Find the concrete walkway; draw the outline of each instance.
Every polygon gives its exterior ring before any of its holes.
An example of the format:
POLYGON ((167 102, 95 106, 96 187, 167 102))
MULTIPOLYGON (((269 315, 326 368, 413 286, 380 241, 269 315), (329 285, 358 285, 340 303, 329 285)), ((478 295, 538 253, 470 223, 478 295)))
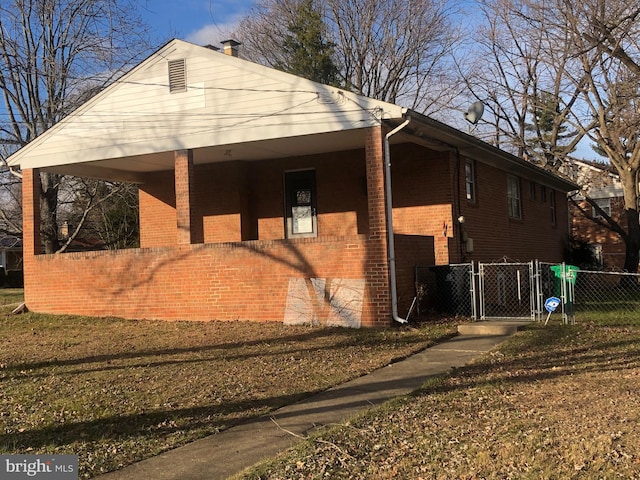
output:
POLYGON ((429 378, 448 372, 453 367, 460 367, 489 351, 509 337, 516 329, 487 333, 470 331, 427 349, 404 360, 390 365, 347 383, 318 394, 298 403, 284 407, 268 415, 137 463, 118 471, 99 476, 98 480, 223 480, 264 459, 274 456, 300 440, 299 436, 305 436, 318 427, 342 422, 364 409, 416 390, 429 378))

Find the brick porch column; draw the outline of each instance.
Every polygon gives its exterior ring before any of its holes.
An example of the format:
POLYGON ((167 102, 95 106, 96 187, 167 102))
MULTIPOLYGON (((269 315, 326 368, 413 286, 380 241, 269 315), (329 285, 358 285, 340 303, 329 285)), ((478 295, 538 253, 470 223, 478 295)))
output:
POLYGON ((39 169, 24 169, 22 172, 22 197, 23 219, 23 254, 26 262, 27 258, 42 253, 41 237, 40 232, 40 195, 41 187, 39 169))
POLYGON ((368 248, 365 269, 365 275, 367 287, 362 323, 363 326, 374 327, 385 327, 390 325, 392 321, 392 313, 387 253, 387 233, 384 178, 384 129, 380 126, 367 129, 365 144, 366 162, 366 173, 368 197, 369 230, 367 242, 368 248))
POLYGON ((177 245, 187 245, 193 243, 194 238, 193 231, 194 224, 193 211, 194 180, 193 175, 193 150, 179 150, 174 152, 175 164, 175 182, 176 204, 177 240, 177 245))
POLYGON ((24 169, 22 172, 22 199, 23 221, 23 263, 24 289, 25 301, 28 305, 37 293, 38 284, 39 284, 37 276, 38 272, 34 256, 43 253, 41 241, 40 191, 41 191, 40 175, 38 169, 24 169))

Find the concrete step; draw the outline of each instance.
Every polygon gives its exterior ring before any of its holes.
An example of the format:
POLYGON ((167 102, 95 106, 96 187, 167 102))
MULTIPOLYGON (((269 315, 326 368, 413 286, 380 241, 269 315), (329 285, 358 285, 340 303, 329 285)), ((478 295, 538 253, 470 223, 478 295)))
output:
POLYGON ((458 325, 458 333, 462 335, 493 335, 497 336, 504 335, 512 335, 525 326, 530 323, 530 321, 512 320, 481 321, 463 324, 458 325))

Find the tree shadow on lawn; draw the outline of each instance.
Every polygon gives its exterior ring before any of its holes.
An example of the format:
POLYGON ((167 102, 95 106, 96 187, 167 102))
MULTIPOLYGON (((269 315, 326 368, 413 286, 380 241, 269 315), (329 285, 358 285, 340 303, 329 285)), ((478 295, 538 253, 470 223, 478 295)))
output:
MULTIPOLYGON (((85 373, 140 366, 149 367, 206 361, 200 356, 195 359, 184 359, 152 361, 144 361, 149 358, 211 353, 209 360, 239 360, 261 356, 268 356, 315 351, 338 350, 350 347, 382 346, 386 343, 390 346, 395 346, 400 340, 393 336, 386 337, 358 335, 358 332, 347 331, 343 328, 326 328, 298 334, 257 339, 248 341, 232 342, 199 346, 137 350, 76 358, 60 359, 56 358, 49 360, 13 364, 9 363, 3 367, 4 372, 21 372, 58 367, 106 363, 107 365, 99 368, 89 368, 82 370, 75 370, 69 373, 85 373), (138 366, 129 363, 118 365, 108 365, 111 363, 117 363, 128 360, 139 360, 138 366), (333 339, 329 345, 314 345, 314 342, 328 338, 333 339), (245 353, 237 353, 238 350, 246 349, 257 346, 260 350, 257 354, 255 350, 245 353), (341 339, 336 341, 336 337, 341 339)), ((428 339, 416 337, 415 341, 405 340, 406 345, 424 343, 428 339)))
MULTIPOLYGON (((163 450, 173 449, 187 442, 217 433, 240 424, 267 419, 266 415, 270 414, 282 420, 292 416, 306 417, 312 415, 334 414, 336 408, 342 411, 366 408, 385 401, 390 393, 403 388, 416 388, 424 379, 423 374, 409 378, 387 378, 368 385, 364 391, 360 385, 347 384, 333 389, 320 389, 269 397, 225 402, 219 405, 160 410, 126 415, 114 415, 89 421, 71 422, 0 435, 0 445, 17 452, 38 451, 53 448, 63 452, 79 444, 85 445, 84 450, 94 451, 93 442, 102 449, 111 445, 126 444, 143 437, 146 445, 157 443, 164 444, 163 450), (292 412, 286 411, 274 414, 279 408, 292 405, 316 394, 309 403, 303 403, 292 412), (184 438, 167 443, 166 439, 174 433, 184 433, 184 438), (347 399, 335 405, 333 401, 340 398, 347 399)), ((146 447, 137 460, 160 452, 151 452, 146 447)), ((137 461, 129 456, 126 463, 137 461)))
MULTIPOLYGON (((138 443, 144 436, 144 444, 161 445, 152 449, 154 454, 233 426, 309 396, 331 385, 302 387, 294 393, 260 398, 251 392, 243 397, 205 405, 181 408, 157 409, 72 422, 53 424, 0 435, 0 444, 12 451, 31 451, 76 449, 83 445, 82 450, 104 450, 105 446, 124 443, 138 443)), ((229 360, 241 364, 242 360, 277 356, 313 359, 323 357, 323 352, 335 350, 355 355, 355 347, 368 348, 387 344, 385 348, 397 356, 392 361, 402 358, 392 348, 399 345, 410 348, 412 344, 420 344, 420 350, 435 342, 419 335, 404 337, 389 335, 360 334, 351 330, 323 328, 317 330, 245 341, 238 341, 172 348, 149 349, 83 357, 6 365, 3 369, 4 379, 45 378, 53 374, 46 369, 52 368, 57 376, 71 376, 102 371, 160 367, 174 364, 211 363, 229 360), (328 344, 321 340, 329 337, 328 344), (167 358, 173 356, 183 358, 167 358)), ((143 447, 137 458, 149 455, 149 448, 143 447)), ((443 331, 441 338, 447 338, 451 335, 443 331)), ((405 349, 403 356, 411 354, 405 349)), ((33 407, 37 409, 37 398, 33 407)), ((125 462, 132 462, 129 456, 125 462)))
POLYGON ((98 442, 105 445, 129 441, 138 437, 155 438, 160 441, 172 433, 181 432, 187 434, 200 429, 199 437, 215 433, 248 420, 249 416, 242 416, 242 412, 265 412, 296 401, 310 393, 306 392, 269 398, 231 402, 227 401, 217 406, 206 406, 167 410, 157 410, 135 414, 104 417, 89 421, 60 424, 18 432, 0 435, 0 444, 13 450, 22 452, 41 449, 52 446, 58 448, 78 442, 85 443, 98 442))
POLYGON ((530 383, 587 373, 618 372, 640 368, 640 328, 631 338, 593 341, 581 341, 579 332, 573 327, 563 326, 522 331, 515 337, 509 340, 496 353, 490 354, 469 365, 453 369, 450 376, 456 378, 457 382, 443 382, 427 387, 416 394, 435 392, 443 393, 456 390, 490 385, 530 383))

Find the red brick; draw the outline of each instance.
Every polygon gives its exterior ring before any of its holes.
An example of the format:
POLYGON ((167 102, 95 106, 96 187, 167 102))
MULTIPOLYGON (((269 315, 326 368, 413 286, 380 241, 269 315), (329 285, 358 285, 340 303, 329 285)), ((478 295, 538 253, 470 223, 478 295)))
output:
MULTIPOLYGON (((283 321, 289 282, 292 278, 340 278, 365 280, 362 326, 383 326, 391 324, 391 303, 387 256, 387 230, 384 176, 383 127, 367 129, 364 149, 320 155, 253 162, 233 161, 194 165, 190 152, 177 152, 175 171, 148 174, 140 190, 141 249, 113 252, 74 253, 58 255, 32 255, 40 241, 35 222, 38 198, 29 171, 25 169, 25 281, 28 306, 34 311, 132 318, 283 321), (286 171, 306 168, 316 170, 319 238, 285 240, 283 176, 286 171)), ((393 220, 400 315, 407 310, 414 295, 414 270, 416 266, 475 260, 490 261, 507 257, 522 261, 536 258, 547 261, 560 261, 567 232, 566 199, 557 193, 557 226, 551 226, 549 204, 529 200, 526 182, 522 183, 523 221, 507 219, 506 172, 483 164, 477 164, 477 202, 469 205, 464 196, 464 165, 454 154, 437 152, 409 144, 392 148, 393 220), (462 213, 465 217, 464 227, 474 242, 474 253, 461 251, 461 228, 455 219, 462 213)))

